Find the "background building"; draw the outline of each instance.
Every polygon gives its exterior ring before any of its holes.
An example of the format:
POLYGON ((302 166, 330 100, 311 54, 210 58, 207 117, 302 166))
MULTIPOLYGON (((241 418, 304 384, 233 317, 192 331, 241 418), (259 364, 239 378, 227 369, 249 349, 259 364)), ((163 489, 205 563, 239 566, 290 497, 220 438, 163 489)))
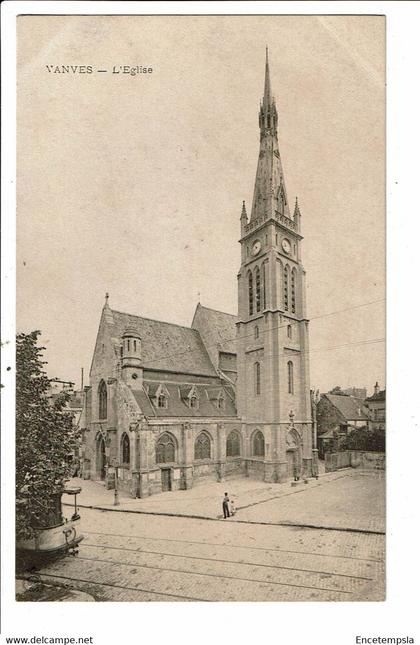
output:
POLYGON ((367 397, 365 403, 369 411, 369 419, 368 426, 369 430, 386 430, 386 389, 380 390, 378 382, 375 383, 373 396, 367 397))

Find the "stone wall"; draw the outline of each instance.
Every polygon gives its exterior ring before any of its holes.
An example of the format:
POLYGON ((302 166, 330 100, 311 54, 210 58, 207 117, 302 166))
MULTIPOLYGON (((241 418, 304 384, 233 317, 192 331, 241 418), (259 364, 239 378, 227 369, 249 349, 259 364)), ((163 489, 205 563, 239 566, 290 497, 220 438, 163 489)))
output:
POLYGON ((343 452, 329 453, 325 454, 325 471, 330 472, 349 467, 367 470, 385 470, 385 453, 370 452, 364 451, 341 451, 343 452))
POLYGON ((253 459, 248 459, 246 464, 247 470, 247 476, 255 479, 264 480, 265 472, 265 466, 263 460, 253 459))

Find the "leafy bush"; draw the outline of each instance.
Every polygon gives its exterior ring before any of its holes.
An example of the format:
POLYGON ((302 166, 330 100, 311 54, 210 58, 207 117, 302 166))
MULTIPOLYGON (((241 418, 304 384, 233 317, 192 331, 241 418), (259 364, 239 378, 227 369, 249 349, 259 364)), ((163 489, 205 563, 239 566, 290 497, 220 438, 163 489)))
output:
POLYGON ((357 428, 351 431, 343 441, 340 447, 341 450, 356 450, 380 452, 385 452, 385 432, 382 430, 374 430, 370 431, 365 427, 361 428, 357 428))

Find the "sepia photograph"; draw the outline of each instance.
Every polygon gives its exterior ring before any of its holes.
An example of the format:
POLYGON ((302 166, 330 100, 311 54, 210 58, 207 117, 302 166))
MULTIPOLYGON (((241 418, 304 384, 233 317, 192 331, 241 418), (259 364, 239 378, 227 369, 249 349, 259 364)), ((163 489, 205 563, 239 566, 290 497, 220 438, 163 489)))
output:
POLYGON ((386 432, 385 331, 385 16, 215 16, 19 15, 17 21, 16 584, 17 602, 385 601, 385 512, 386 432))
POLYGON ((386 373, 385 368, 385 16, 366 15, 171 16, 167 15, 21 15, 17 19, 16 429, 16 601, 21 602, 340 602, 385 600, 386 373))

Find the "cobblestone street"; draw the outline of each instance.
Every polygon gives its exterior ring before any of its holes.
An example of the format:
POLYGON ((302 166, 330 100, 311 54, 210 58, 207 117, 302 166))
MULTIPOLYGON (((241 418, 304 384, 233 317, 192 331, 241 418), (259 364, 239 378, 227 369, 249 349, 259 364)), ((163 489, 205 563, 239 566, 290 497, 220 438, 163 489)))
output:
MULTIPOLYGON (((81 508, 84 538, 76 557, 69 556, 45 567, 39 572, 44 583, 65 584, 92 595, 99 601, 346 601, 384 600, 384 536, 380 530, 380 519, 383 512, 384 478, 377 475, 349 471, 339 478, 327 477, 321 485, 305 486, 292 493, 290 487, 277 498, 269 500, 270 486, 247 480, 234 481, 221 485, 228 490, 242 490, 243 507, 234 518, 224 521, 199 519, 192 517, 160 515, 150 508, 149 512, 124 512, 124 500, 119 512, 94 508, 81 508), (309 525, 323 522, 337 527, 333 530, 279 525, 280 519, 309 525), (248 506, 244 487, 249 486, 248 506), (261 502, 254 500, 260 490, 261 502)), ((211 484, 174 495, 200 496, 200 505, 214 490, 211 484)), ((147 503, 154 503, 150 500, 127 500, 127 505, 147 503)), ((112 494, 98 488, 98 494, 112 494)), ((90 487, 100 485, 89 482, 90 487)))

